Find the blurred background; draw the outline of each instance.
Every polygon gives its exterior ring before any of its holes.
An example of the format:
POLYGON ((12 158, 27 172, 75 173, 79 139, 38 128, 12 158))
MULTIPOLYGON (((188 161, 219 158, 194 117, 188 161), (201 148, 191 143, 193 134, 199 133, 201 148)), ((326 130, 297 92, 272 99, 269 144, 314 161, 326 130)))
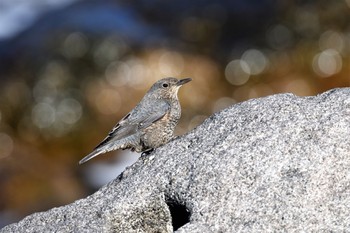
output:
POLYGON ((0 228, 31 213, 70 203, 92 193, 105 184, 138 159, 139 154, 123 151, 112 152, 78 167, 78 161, 92 150, 106 135, 116 122, 136 105, 148 89, 156 80, 169 76, 181 78, 190 77, 194 80, 182 88, 179 93, 183 114, 176 132, 179 136, 191 130, 211 114, 235 103, 254 98, 280 93, 291 92, 300 96, 314 95, 336 87, 350 87, 350 0, 290 1, 257 0, 185 1, 133 0, 129 1, 107 0, 0 0, 0 228))

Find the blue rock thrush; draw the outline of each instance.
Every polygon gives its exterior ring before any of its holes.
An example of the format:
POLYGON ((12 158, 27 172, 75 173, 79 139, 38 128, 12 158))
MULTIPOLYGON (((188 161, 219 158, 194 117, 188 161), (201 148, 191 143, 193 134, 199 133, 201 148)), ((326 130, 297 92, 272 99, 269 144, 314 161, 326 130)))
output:
POLYGON ((163 145, 173 138, 174 130, 181 116, 181 109, 177 94, 180 87, 193 79, 188 78, 179 80, 175 78, 165 78, 156 82, 145 95, 138 105, 119 121, 109 133, 107 137, 89 154, 80 161, 79 164, 84 163, 100 154, 119 149, 131 149, 132 151, 148 153, 154 149, 163 145))

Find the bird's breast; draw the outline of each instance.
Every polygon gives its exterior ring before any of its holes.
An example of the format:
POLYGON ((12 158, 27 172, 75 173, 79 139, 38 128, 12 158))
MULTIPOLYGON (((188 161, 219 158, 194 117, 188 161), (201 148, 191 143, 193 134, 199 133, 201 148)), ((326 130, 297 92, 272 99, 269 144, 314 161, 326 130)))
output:
POLYGON ((170 112, 166 114, 165 114, 163 118, 152 124, 148 127, 142 130, 141 140, 146 147, 149 148, 156 148, 165 144, 170 140, 173 138, 175 126, 177 125, 178 120, 177 115, 173 115, 170 110, 170 112), (174 118, 176 117, 177 119, 174 118))

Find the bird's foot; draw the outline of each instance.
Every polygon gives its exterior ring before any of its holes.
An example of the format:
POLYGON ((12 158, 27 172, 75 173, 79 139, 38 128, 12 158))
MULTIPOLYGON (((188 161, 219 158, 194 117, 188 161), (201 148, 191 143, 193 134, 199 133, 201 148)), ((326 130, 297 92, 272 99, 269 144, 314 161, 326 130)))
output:
POLYGON ((148 148, 150 149, 146 149, 146 150, 142 152, 141 157, 146 156, 152 153, 154 150, 153 148, 148 148))

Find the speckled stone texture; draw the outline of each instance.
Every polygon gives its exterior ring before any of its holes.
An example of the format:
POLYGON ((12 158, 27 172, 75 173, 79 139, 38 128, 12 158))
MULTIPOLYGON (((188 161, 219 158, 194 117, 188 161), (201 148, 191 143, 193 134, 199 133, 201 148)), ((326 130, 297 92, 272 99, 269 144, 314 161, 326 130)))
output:
POLYGON ((178 232, 341 232, 350 231, 350 88, 332 90, 317 96, 302 98, 289 94, 283 94, 247 101, 233 106, 213 115, 193 131, 172 141, 149 155, 142 157, 134 164, 128 168, 116 179, 92 195, 69 205, 30 215, 21 221, 3 228, 0 232, 170 232, 174 229, 178 232))

